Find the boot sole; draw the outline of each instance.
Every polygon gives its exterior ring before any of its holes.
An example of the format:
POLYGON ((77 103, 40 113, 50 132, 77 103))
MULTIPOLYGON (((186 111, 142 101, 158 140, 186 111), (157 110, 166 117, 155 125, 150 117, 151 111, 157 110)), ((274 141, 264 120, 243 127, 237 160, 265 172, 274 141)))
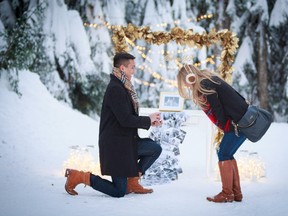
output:
POLYGON ((137 194, 149 194, 155 192, 153 190, 144 192, 139 192, 131 190, 130 191, 126 191, 126 194, 134 193, 137 194))
POLYGON ((208 197, 206 198, 209 202, 222 203, 229 203, 235 201, 233 200, 226 200, 220 201, 216 201, 213 199, 208 197))
POLYGON ((150 192, 133 192, 136 194, 150 194, 154 192, 152 191, 150 192))

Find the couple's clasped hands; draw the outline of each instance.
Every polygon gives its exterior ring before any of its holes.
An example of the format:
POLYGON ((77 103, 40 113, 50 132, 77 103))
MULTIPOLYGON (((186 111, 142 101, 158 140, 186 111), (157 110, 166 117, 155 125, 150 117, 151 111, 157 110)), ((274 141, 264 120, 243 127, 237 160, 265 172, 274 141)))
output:
POLYGON ((154 126, 160 126, 162 125, 161 114, 160 112, 155 112, 157 113, 153 113, 149 115, 151 121, 151 125, 154 126))

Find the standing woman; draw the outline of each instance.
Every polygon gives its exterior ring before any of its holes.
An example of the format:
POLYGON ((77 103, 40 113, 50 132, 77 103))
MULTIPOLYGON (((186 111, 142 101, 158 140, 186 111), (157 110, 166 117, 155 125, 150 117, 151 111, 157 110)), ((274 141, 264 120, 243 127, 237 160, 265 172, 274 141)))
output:
POLYGON ((209 118, 218 128, 224 132, 224 135, 221 142, 217 148, 218 164, 220 172, 222 184, 222 191, 215 196, 207 197, 207 201, 222 202, 242 201, 243 196, 241 191, 239 174, 236 160, 233 156, 238 149, 245 140, 246 138, 244 134, 240 132, 235 134, 232 122, 236 123, 240 120, 247 110, 249 106, 244 98, 234 89, 227 83, 217 75, 207 70, 201 70, 191 65, 184 64, 184 65, 180 70, 177 76, 179 94, 184 98, 188 99, 192 99, 195 104, 199 105, 209 118))

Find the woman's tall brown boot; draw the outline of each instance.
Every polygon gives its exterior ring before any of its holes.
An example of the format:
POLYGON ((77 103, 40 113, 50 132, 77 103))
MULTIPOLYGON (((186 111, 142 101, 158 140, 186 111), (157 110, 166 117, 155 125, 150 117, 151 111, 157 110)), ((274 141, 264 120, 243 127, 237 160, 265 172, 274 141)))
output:
POLYGON ((243 196, 241 190, 240 183, 240 179, 238 169, 237 163, 235 159, 232 159, 234 160, 230 160, 232 161, 233 175, 233 189, 234 197, 234 201, 241 202, 243 198, 243 196))
POLYGON ((232 161, 230 160, 226 160, 228 161, 222 161, 218 162, 222 184, 222 191, 217 195, 213 197, 207 197, 207 200, 210 201, 219 203, 222 202, 232 202, 234 199, 234 194, 232 189, 233 187, 233 172, 232 161))
POLYGON ((78 195, 78 193, 74 190, 77 185, 81 183, 85 184, 86 187, 86 185, 90 186, 90 172, 77 171, 77 170, 70 169, 66 169, 65 173, 65 177, 67 177, 66 183, 65 186, 65 190, 71 195, 78 195))
POLYGON ((152 193, 153 191, 153 189, 147 189, 143 187, 143 186, 139 184, 139 180, 140 180, 141 173, 139 173, 139 177, 131 177, 127 179, 127 193, 126 191, 127 195, 129 193, 134 193, 143 194, 152 193))

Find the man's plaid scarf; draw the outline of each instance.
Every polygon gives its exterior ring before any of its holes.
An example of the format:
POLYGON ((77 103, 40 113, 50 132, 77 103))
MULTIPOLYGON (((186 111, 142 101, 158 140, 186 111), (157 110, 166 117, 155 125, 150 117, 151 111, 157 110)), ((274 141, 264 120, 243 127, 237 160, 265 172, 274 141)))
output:
POLYGON ((128 80, 124 72, 122 72, 119 68, 113 67, 113 69, 112 74, 116 76, 123 84, 126 89, 127 89, 131 96, 133 104, 134 109, 137 115, 138 113, 139 115, 139 104, 137 95, 130 80, 128 80))

